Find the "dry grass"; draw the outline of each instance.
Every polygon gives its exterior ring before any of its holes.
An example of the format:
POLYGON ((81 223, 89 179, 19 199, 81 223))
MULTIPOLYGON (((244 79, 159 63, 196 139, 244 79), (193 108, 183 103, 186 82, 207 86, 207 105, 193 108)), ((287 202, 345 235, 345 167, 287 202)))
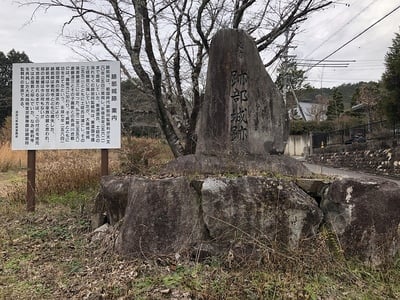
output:
POLYGON ((95 186, 98 184, 100 177, 100 151, 92 150, 84 150, 74 151, 42 151, 38 153, 37 164, 37 192, 39 196, 50 195, 55 194, 59 195, 71 191, 77 191, 95 186))
MULTIPOLYGON (((100 155, 99 151, 89 150, 81 150, 77 151, 38 151, 36 162, 36 193, 38 199, 43 199, 50 195, 60 195, 72 191, 77 191, 93 187, 98 184, 100 177, 100 155)), ((26 189, 26 170, 18 172, 21 177, 12 181, 11 186, 8 183, 8 198, 18 201, 24 201, 26 189)), ((9 159, 10 164, 15 167, 7 170, 16 169, 15 162, 9 159)), ((111 162, 111 167, 115 166, 116 162, 111 162)))
POLYGON ((129 137, 123 139, 123 146, 119 153, 120 163, 120 171, 125 174, 149 174, 156 173, 162 165, 173 159, 173 155, 168 145, 164 140, 147 138, 141 138, 129 137))
POLYGON ((10 170, 20 169, 26 167, 26 151, 13 151, 12 152, 9 141, 4 143, 0 144, 0 172, 6 172, 10 170))
MULTIPOLYGON (((38 200, 43 200, 47 197, 53 195, 60 195, 73 191, 78 191, 84 189, 92 188, 98 185, 100 177, 101 159, 101 155, 99 150, 45 150, 41 151, 37 151, 36 168, 36 192, 38 200)), ((124 138, 122 149, 109 151, 109 163, 110 173, 137 174, 147 174, 156 172, 164 164, 172 159, 172 154, 165 142, 157 139, 141 138, 124 138)), ((14 178, 0 184, 7 187, 7 197, 16 201, 25 202, 26 184, 26 162, 27 156, 26 151, 12 151, 9 142, 6 142, 1 145, 0 152, 0 172, 18 173, 20 176, 13 176, 14 178)), ((5 195, 4 190, 0 195, 5 195)))

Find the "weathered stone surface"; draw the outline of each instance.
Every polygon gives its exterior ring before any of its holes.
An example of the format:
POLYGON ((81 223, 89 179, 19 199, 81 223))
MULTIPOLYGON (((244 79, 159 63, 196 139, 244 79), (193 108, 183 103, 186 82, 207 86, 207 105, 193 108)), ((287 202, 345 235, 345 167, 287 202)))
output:
POLYGON ((131 177, 103 176, 101 180, 101 187, 100 192, 97 196, 95 200, 95 205, 92 214, 92 227, 96 228, 104 224, 104 215, 108 219, 106 220, 109 224, 114 225, 125 216, 125 209, 127 205, 128 191, 130 185, 131 177))
POLYGON ((144 178, 132 177, 128 202, 125 215, 116 244, 117 251, 127 256, 140 257, 150 257, 154 255, 171 254, 178 252, 185 252, 194 243, 202 239, 203 229, 200 216, 200 206, 198 196, 194 188, 190 187, 190 180, 183 178, 174 178, 153 180, 144 178))
POLYGON ((366 262, 375 265, 391 260, 400 251, 400 188, 397 184, 386 181, 376 181, 353 179, 344 179, 333 182, 326 192, 321 203, 321 208, 324 212, 325 218, 337 235, 341 246, 346 256, 353 257, 357 257, 366 262))
POLYGON ((213 39, 210 48, 205 97, 201 109, 197 132, 198 138, 196 154, 214 155, 239 154, 254 154, 259 155, 283 153, 288 136, 288 117, 285 105, 280 94, 265 69, 254 42, 243 30, 225 29, 218 32, 213 39))
POLYGON ((227 173, 240 174, 248 174, 263 173, 276 174, 288 176, 306 176, 311 175, 311 172, 300 162, 290 157, 281 155, 269 155, 264 157, 250 156, 219 156, 193 155, 188 155, 179 157, 167 164, 162 173, 166 173, 178 175, 211 174, 215 174, 215 175, 227 173))
POLYGON ((117 251, 124 255, 136 257, 141 256, 149 257, 156 255, 191 254, 202 249, 209 254, 227 253, 230 249, 248 244, 256 245, 255 240, 270 243, 275 243, 285 247, 296 248, 302 239, 314 235, 322 219, 322 214, 315 201, 292 182, 262 177, 246 177, 233 178, 211 178, 190 180, 183 177, 163 179, 149 179, 132 177, 128 202, 116 246, 117 251))
POLYGON ((235 179, 221 178, 208 178, 204 180, 202 187, 202 201, 205 224, 211 238, 216 239, 221 244, 229 247, 231 243, 246 242, 255 242, 251 238, 268 243, 275 242, 288 248, 296 248, 301 240, 315 235, 322 220, 322 214, 316 202, 292 182, 262 177, 240 177, 235 179))

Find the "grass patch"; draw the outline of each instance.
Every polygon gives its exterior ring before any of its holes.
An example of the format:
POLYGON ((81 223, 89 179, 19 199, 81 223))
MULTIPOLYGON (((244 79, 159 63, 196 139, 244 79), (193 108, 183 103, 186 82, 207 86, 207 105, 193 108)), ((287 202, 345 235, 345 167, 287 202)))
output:
MULTIPOLYGON (((36 168, 36 190, 37 200, 49 203, 60 201, 56 199, 56 195, 63 195, 62 199, 74 204, 74 191, 80 191, 98 187, 100 177, 100 151, 96 150, 44 150, 37 151, 36 168)), ((110 150, 109 161, 110 172, 121 174, 154 174, 167 162, 173 158, 172 154, 167 144, 162 140, 146 138, 124 138, 122 150, 110 150)), ((26 167, 26 151, 11 151, 9 142, 1 145, 0 152, 0 168, 2 160, 4 169, 9 172, 8 177, 0 170, 0 198, 6 198, 16 202, 24 203, 26 190, 26 170, 20 170, 26 167), (10 178, 12 173, 17 174, 14 179, 10 178), (6 192, 1 187, 6 186, 6 192)))
POLYGON ((141 138, 129 137, 122 140, 123 146, 119 152, 120 172, 124 174, 155 174, 164 164, 173 159, 173 155, 168 145, 164 140, 147 138, 141 138))
POLYGON ((55 205, 59 204, 71 207, 71 209, 82 209, 85 205, 90 205, 91 199, 92 201, 97 190, 93 189, 86 189, 88 190, 75 191, 75 190, 67 192, 63 195, 57 194, 52 194, 48 196, 45 196, 40 200, 44 203, 55 205))
POLYGON ((4 143, 0 143, 0 172, 6 172, 11 170, 15 170, 19 169, 26 168, 26 161, 27 157, 26 151, 12 151, 11 148, 10 142, 6 142, 4 143))

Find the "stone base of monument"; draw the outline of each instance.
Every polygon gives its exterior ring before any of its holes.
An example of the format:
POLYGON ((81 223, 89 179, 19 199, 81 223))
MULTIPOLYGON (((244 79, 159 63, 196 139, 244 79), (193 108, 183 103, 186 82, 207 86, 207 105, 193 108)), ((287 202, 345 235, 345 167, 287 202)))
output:
POLYGON ((147 258, 163 255, 178 255, 182 257, 200 257, 225 254, 231 251, 245 255, 255 254, 260 247, 268 248, 277 246, 287 249, 296 249, 302 240, 315 236, 322 221, 322 212, 318 207, 317 202, 290 180, 258 176, 221 177, 187 176, 158 179, 154 179, 132 176, 117 178, 112 176, 102 177, 100 196, 97 199, 98 207, 103 207, 111 225, 119 224, 119 233, 115 246, 116 251, 125 256, 147 258))
POLYGON ((197 174, 156 179, 133 176, 116 177, 112 176, 103 177, 101 181, 101 190, 96 200, 96 209, 93 220, 95 228, 103 223, 105 214, 110 225, 118 225, 114 250, 126 257, 150 258, 165 255, 199 259, 210 256, 231 253, 237 257, 254 258, 264 249, 285 250, 296 249, 306 240, 311 240, 319 235, 319 231, 322 226, 330 228, 335 238, 336 247, 347 257, 355 257, 369 264, 376 265, 392 261, 400 252, 400 187, 394 183, 361 179, 332 180, 328 182, 317 179, 293 179, 283 176, 275 177, 227 173, 219 176, 197 174))
POLYGON ((341 180, 336 180, 329 184, 324 192, 320 206, 324 214, 324 218, 326 223, 336 235, 338 245, 346 257, 356 257, 362 261, 372 265, 379 265, 385 263, 389 263, 400 254, 400 188, 398 184, 389 181, 366 178, 358 179, 348 178, 341 180))
POLYGON ((243 175, 260 174, 273 176, 277 174, 280 176, 294 176, 301 177, 310 176, 312 173, 300 162, 288 156, 282 155, 266 155, 262 156, 254 155, 229 156, 227 155, 223 156, 199 155, 186 155, 176 159, 167 164, 162 173, 178 175, 192 175, 196 174, 200 175, 218 175, 222 174, 243 175))

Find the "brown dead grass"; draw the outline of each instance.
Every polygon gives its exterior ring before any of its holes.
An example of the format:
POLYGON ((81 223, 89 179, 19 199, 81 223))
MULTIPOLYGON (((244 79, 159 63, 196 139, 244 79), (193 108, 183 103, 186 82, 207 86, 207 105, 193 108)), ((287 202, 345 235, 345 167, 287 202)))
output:
MULTIPOLYGON (((36 152, 36 192, 38 199, 43 199, 50 195, 61 195, 70 191, 75 191, 94 187, 99 184, 101 163, 101 154, 100 150, 44 150, 36 152)), ((110 174, 145 174, 156 173, 160 168, 164 164, 173 158, 172 154, 167 144, 162 140, 146 138, 123 138, 122 149, 114 150, 109 150, 109 170, 110 174)), ((0 183, 1 197, 7 197, 17 202, 24 202, 26 190, 26 169, 27 151, 12 151, 10 147, 10 143, 6 142, 0 146, 0 174, 3 173, 6 178, 5 171, 9 174, 9 178, 0 179, 0 183)))
POLYGON ((11 148, 9 141, 4 143, 0 144, 0 172, 5 172, 11 170, 19 169, 27 167, 26 166, 26 151, 12 151, 11 148))

